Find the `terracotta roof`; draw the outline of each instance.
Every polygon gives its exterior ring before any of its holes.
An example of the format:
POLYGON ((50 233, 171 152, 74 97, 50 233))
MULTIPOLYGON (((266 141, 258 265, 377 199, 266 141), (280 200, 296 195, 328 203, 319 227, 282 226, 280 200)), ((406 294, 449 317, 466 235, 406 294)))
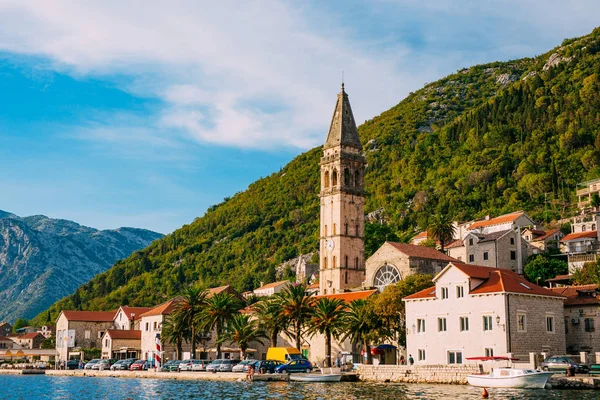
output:
POLYGON ((315 296, 314 299, 328 298, 333 299, 338 299, 342 300, 347 303, 349 303, 355 300, 361 299, 365 299, 377 292, 377 288, 372 290, 361 291, 349 292, 345 292, 332 294, 315 296))
POLYGON ((553 278, 545 280, 547 281, 545 282, 554 282, 570 280, 574 277, 570 274, 565 274, 567 275, 559 275, 553 278))
POLYGON ((464 245, 462 240, 458 239, 457 239, 455 240, 454 240, 445 246, 446 249, 451 248, 461 247, 464 245))
POLYGON ((572 241, 577 240, 589 238, 597 238, 597 231, 585 231, 587 232, 583 232, 571 233, 567 235, 560 240, 562 242, 572 241))
POLYGON ((243 298, 241 294, 237 291, 230 285, 225 285, 223 286, 207 289, 207 297, 211 297, 216 294, 223 293, 227 293, 231 294, 235 296, 241 300, 243 300, 243 298))
POLYGON ((428 235, 427 231, 423 231, 412 238, 411 241, 413 241, 417 239, 427 239, 428 235))
POLYGON ((422 258, 427 259, 432 259, 446 261, 457 261, 457 260, 435 249, 428 247, 402 243, 392 242, 385 242, 392 246, 399 251, 410 257, 422 258))
POLYGON ((306 287, 308 288, 305 289, 319 289, 320 285, 317 281, 316 283, 314 283, 306 287))
POLYGON ((63 310, 62 313, 68 320, 73 321, 101 322, 108 322, 113 321, 116 311, 73 311, 63 310))
POLYGON ((244 308, 240 309, 239 312, 241 314, 246 314, 246 315, 255 313, 255 309, 254 305, 249 305, 244 308))
POLYGON ((525 214, 523 211, 518 211, 503 215, 487 220, 476 221, 472 225, 468 227, 468 230, 472 230, 505 223, 512 222, 519 218, 521 216, 525 214))
POLYGON ((559 232, 559 229, 551 229, 544 234, 540 236, 533 239, 531 240, 534 241, 540 241, 544 240, 558 232, 559 232))
POLYGON ((4 336, 0 336, 0 341, 8 341, 12 342, 12 340, 8 337, 4 336))
POLYGON ((598 289, 598 285, 594 284, 587 285, 569 286, 562 287, 550 288, 550 290, 556 293, 568 297, 564 302, 565 306, 575 305, 600 304, 600 292, 598 289), (597 294, 594 296, 584 295, 587 293, 593 294, 594 291, 597 294))
POLYGON ((151 307, 139 307, 121 306, 121 308, 124 312, 128 319, 131 319, 133 313, 134 315, 134 320, 136 320, 140 319, 140 316, 146 312, 151 310, 153 308, 151 307))
POLYGON ((431 298, 435 298, 436 296, 436 288, 437 287, 434 286, 427 288, 408 296, 403 298, 403 299, 407 299, 411 300, 416 299, 431 298))
POLYGON ((18 339, 33 339, 38 336, 44 336, 39 333, 39 332, 31 332, 23 334, 19 336, 18 335, 18 339))
POLYGON ((139 318, 144 317, 160 315, 168 315, 173 311, 176 304, 182 300, 180 298, 176 297, 165 302, 153 308, 146 312, 141 314, 139 318))
POLYGON ((276 287, 281 285, 288 284, 289 286, 290 282, 289 280, 282 280, 284 281, 273 282, 262 286, 254 290, 264 290, 276 287))
POLYGON ((109 334, 112 339, 141 339, 141 331, 139 330, 107 330, 106 333, 109 334))
MULTIPOLYGON (((515 293, 556 297, 563 297, 560 295, 550 290, 536 285, 525 280, 521 275, 509 270, 480 266, 457 263, 451 263, 434 278, 434 281, 438 280, 444 272, 453 267, 459 269, 471 278, 483 279, 485 281, 468 293, 472 294, 499 293, 515 293)), ((405 299, 434 298, 435 296, 434 287, 416 293, 410 296, 405 297, 405 299)))

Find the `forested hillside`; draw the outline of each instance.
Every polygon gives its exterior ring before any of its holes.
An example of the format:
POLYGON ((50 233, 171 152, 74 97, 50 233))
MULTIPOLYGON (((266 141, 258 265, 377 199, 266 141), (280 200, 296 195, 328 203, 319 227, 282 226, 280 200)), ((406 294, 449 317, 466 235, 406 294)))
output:
MULTIPOLYGON (((383 208, 389 225, 367 225, 367 250, 372 251, 387 235, 405 240, 427 225, 428 218, 437 213, 448 214, 451 218, 466 219, 524 209, 541 222, 548 222, 568 214, 576 183, 600 175, 600 29, 587 36, 566 41, 560 46, 539 57, 476 66, 464 69, 412 93, 396 106, 360 126, 359 130, 367 159, 367 212, 383 208)), ((176 294, 184 284, 197 283, 208 286, 230 283, 240 290, 253 289, 261 281, 273 280, 277 263, 317 249, 319 169, 320 147, 299 156, 280 171, 254 183, 246 190, 209 209, 205 215, 117 264, 110 270, 98 276, 39 316, 40 321, 51 318, 62 308, 110 309, 122 304, 150 305, 176 294)))

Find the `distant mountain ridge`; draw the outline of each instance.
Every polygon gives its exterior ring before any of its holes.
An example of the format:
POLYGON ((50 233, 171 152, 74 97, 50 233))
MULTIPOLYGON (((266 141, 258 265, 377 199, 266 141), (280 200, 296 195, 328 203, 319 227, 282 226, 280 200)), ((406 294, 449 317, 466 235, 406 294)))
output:
POLYGON ((31 318, 61 298, 71 293, 78 287, 96 275, 109 269, 117 260, 125 258, 135 251, 145 247, 163 235, 149 230, 132 228, 120 228, 113 230, 99 230, 81 225, 72 221, 51 218, 41 215, 22 217, 0 210, 0 320, 14 321, 18 317, 31 318))

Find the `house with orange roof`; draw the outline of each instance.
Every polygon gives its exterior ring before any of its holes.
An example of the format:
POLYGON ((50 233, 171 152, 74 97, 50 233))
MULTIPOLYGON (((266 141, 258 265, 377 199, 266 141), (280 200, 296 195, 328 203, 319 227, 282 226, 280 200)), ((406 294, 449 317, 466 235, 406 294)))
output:
POLYGON ((553 292, 567 297, 564 303, 564 313, 566 344, 567 354, 577 354, 584 352, 592 354, 600 352, 600 316, 597 309, 600 305, 600 289, 598 285, 594 284, 587 285, 578 285, 550 288, 553 292))
POLYGON ((538 254, 546 252, 551 249, 559 249, 559 242, 565 235, 558 229, 551 229, 547 231, 532 228, 528 228, 522 231, 522 236, 531 246, 533 254, 538 254))
POLYGON ((140 330, 141 315, 148 311, 152 310, 152 307, 141 307, 121 306, 117 311, 114 318, 114 329, 121 330, 140 330))
POLYGON ((373 287, 382 290, 388 285, 395 283, 401 280, 406 276, 416 273, 435 274, 439 272, 451 261, 457 260, 435 249, 429 247, 402 243, 390 242, 385 242, 373 255, 366 260, 366 274, 363 286, 369 288, 373 287))
MULTIPOLYGON (((176 308, 177 304, 181 302, 181 297, 175 297, 154 307, 147 311, 140 314, 140 344, 141 358, 147 360, 154 360, 157 351, 156 346, 156 339, 158 334, 160 336, 165 320, 176 308)), ((175 359, 176 351, 175 345, 163 340, 162 346, 163 356, 163 360, 171 359, 175 359)))
POLYGON ((568 256, 569 273, 572 274, 576 271, 581 269, 585 263, 594 262, 598 261, 598 252, 600 249, 600 245, 597 231, 586 231, 584 232, 571 233, 563 237, 560 241, 560 246, 561 252, 567 254, 568 256))
POLYGON ((261 286, 253 291, 254 295, 257 297, 267 297, 275 294, 280 292, 292 284, 289 280, 282 280, 284 281, 273 282, 265 285, 261 281, 261 286))
POLYGON ((545 352, 559 354, 565 353, 564 295, 526 281, 521 275, 509 270, 452 262, 433 278, 436 285, 404 298, 406 309, 407 353, 412 355, 417 365, 464 364, 467 357, 492 356, 527 355, 531 352, 545 352))
POLYGON ((120 330, 107 330, 102 340, 102 358, 124 359, 131 358, 141 359, 141 330, 120 330))
POLYGON ((45 339, 43 335, 38 332, 28 332, 11 338, 17 345, 24 349, 40 349, 43 341, 45 339))
POLYGON ((58 361, 63 361, 73 358, 83 358, 85 355, 81 353, 81 348, 100 348, 102 338, 105 332, 113 327, 113 320, 115 315, 115 311, 78 311, 62 310, 56 320, 56 349, 58 357, 58 361))
POLYGON ((486 234, 487 233, 509 230, 517 230, 532 226, 535 226, 535 222, 523 211, 517 211, 510 213, 494 217, 486 216, 484 219, 475 221, 469 225, 468 230, 486 234))

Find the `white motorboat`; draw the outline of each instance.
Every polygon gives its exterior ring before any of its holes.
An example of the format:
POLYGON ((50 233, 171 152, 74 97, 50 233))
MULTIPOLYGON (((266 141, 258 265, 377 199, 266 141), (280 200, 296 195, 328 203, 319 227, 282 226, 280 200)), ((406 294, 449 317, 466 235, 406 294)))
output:
POLYGON ((309 382, 338 382, 341 380, 342 374, 290 374, 290 381, 309 382))
POLYGON ((529 369, 505 368, 495 368, 490 374, 472 375, 467 375, 468 383, 473 386, 487 388, 545 388, 547 381, 554 374, 551 372, 545 372, 529 369))

